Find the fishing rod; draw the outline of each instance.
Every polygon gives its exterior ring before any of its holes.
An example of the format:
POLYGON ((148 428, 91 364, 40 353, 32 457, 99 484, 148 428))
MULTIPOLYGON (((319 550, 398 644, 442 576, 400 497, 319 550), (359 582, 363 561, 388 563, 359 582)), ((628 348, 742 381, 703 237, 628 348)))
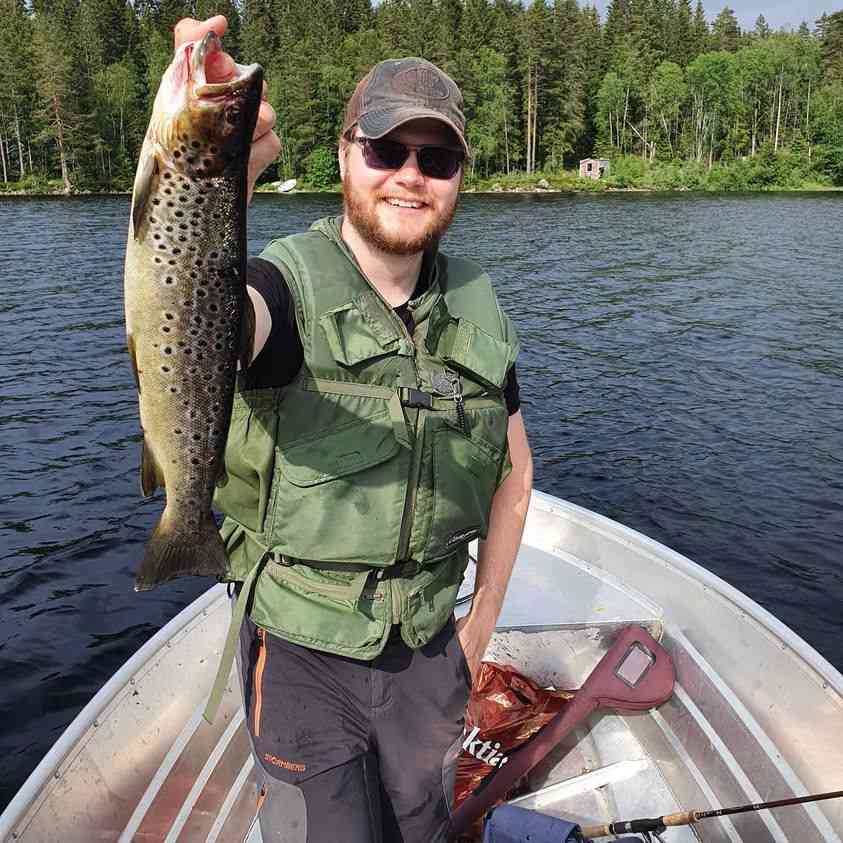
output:
POLYGON ((617 821, 609 824, 589 826, 581 829, 581 834, 587 838, 609 836, 624 833, 658 834, 670 827, 691 825, 702 819, 724 816, 825 800, 843 797, 843 790, 829 792, 726 808, 704 811, 696 811, 680 812, 656 818, 646 818, 624 821, 617 821))

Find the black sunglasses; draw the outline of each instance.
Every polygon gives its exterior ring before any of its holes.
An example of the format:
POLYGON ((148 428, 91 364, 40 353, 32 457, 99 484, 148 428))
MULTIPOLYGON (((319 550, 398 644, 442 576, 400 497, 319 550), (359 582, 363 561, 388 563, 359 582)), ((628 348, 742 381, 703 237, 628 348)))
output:
POLYGON ((404 165, 413 149, 417 154, 418 168, 423 175, 430 178, 447 180, 453 178, 459 170, 465 158, 464 151, 435 145, 410 145, 387 139, 374 139, 366 137, 350 137, 348 141, 361 145, 364 161, 368 167, 378 170, 398 170, 404 165))

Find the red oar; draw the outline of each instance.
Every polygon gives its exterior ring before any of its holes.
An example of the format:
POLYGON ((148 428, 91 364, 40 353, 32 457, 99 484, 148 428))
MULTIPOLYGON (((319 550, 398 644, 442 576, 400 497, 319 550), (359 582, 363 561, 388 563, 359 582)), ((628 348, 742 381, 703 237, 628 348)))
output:
POLYGON ((540 761, 583 720, 599 707, 631 711, 649 709, 666 701, 672 694, 675 678, 672 661, 666 651, 642 627, 630 626, 623 630, 566 708, 547 724, 526 744, 510 755, 507 764, 493 771, 453 813, 451 825, 452 838, 465 833, 476 819, 484 815, 506 795, 522 777, 540 761))

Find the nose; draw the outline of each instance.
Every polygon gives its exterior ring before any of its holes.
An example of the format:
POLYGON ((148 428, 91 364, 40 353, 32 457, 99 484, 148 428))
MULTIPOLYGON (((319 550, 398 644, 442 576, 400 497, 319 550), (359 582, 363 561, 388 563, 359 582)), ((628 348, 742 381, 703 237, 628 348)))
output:
POLYGON ((400 169, 395 173, 394 178, 400 183, 404 185, 420 185, 425 178, 419 169, 416 150, 411 149, 408 157, 400 169))

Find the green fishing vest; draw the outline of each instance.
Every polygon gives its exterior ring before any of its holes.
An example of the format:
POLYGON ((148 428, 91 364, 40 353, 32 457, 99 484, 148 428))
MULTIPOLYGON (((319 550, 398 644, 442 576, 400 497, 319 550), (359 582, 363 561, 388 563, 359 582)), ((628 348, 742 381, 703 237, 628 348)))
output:
POLYGON ((284 388, 240 391, 235 397, 226 455, 226 476, 216 491, 215 505, 227 515, 221 531, 231 563, 230 580, 246 582, 253 591, 252 620, 280 637, 317 649, 363 659, 372 659, 383 649, 393 624, 400 624, 403 640, 414 649, 429 641, 450 617, 467 561, 468 541, 486 535, 493 493, 509 469, 504 381, 519 351, 513 327, 499 308, 488 276, 468 261, 436 255, 427 289, 409 303, 415 324, 413 336, 360 270, 339 232, 340 220, 322 220, 307 232, 272 242, 260 256, 278 266, 289 284, 304 352, 304 364, 294 381, 284 388))

